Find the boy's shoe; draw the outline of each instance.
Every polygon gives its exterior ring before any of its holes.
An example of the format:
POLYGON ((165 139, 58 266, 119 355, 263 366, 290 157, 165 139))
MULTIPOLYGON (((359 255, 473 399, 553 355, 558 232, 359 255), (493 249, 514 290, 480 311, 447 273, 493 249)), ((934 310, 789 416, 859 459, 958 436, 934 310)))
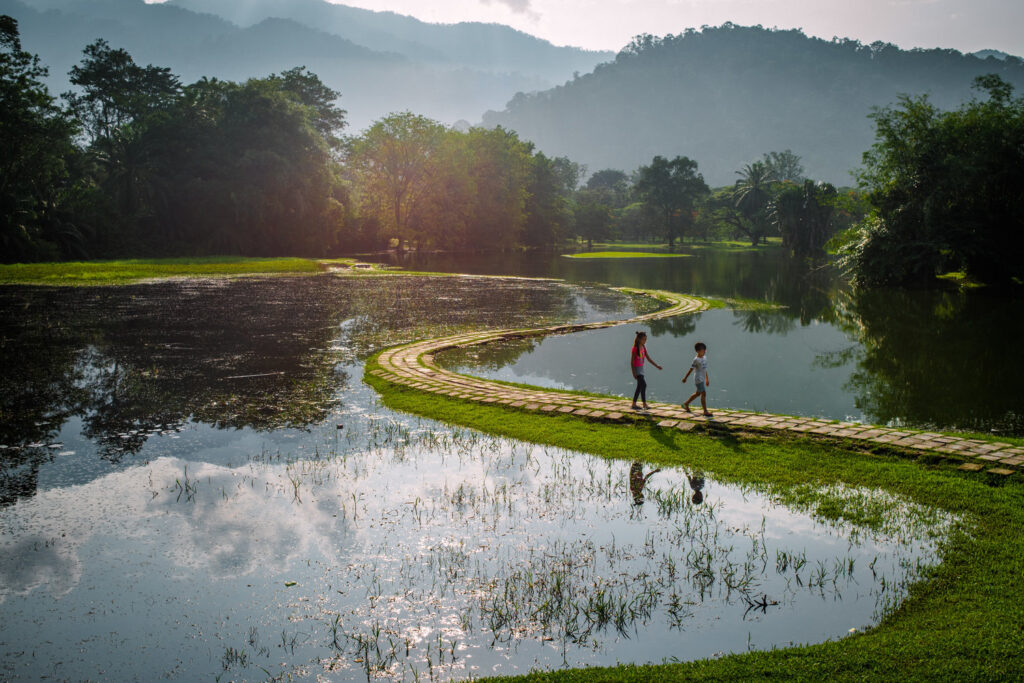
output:
POLYGON ((708 417, 713 417, 713 413, 705 411, 703 414, 703 416, 708 417))
POLYGON ((688 405, 689 404, 684 403, 683 405, 682 403, 682 408, 687 412, 692 412, 692 411, 688 405))

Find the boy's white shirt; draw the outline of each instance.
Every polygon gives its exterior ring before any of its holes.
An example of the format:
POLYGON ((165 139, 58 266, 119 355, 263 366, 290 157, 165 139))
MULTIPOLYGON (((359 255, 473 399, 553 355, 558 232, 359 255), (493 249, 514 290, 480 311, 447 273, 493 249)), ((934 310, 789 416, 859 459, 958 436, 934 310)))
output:
POLYGON ((692 370, 693 368, 695 382, 706 383, 707 375, 707 369, 708 363, 706 354, 704 357, 696 356, 691 365, 692 370))

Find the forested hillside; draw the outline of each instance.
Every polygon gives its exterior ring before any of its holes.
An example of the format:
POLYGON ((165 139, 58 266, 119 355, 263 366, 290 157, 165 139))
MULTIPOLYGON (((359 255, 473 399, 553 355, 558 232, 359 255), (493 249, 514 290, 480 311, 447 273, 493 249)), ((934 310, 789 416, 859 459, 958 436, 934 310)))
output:
POLYGON ((663 37, 639 37, 612 61, 560 87, 534 94, 517 94, 503 111, 484 114, 485 126, 504 125, 536 143, 546 154, 567 156, 594 169, 615 168, 631 171, 657 154, 684 155, 698 162, 706 180, 713 185, 733 184, 738 169, 771 149, 790 149, 801 156, 808 176, 846 186, 854 182, 849 172, 860 165, 863 152, 873 143, 875 127, 868 117, 874 107, 891 105, 902 94, 927 94, 939 108, 953 108, 976 94, 969 88, 974 76, 995 72, 1019 90, 1024 89, 1024 62, 1015 57, 981 59, 952 50, 903 50, 889 44, 811 38, 796 30, 785 31, 727 25, 663 37))
POLYGON ((126 49, 141 62, 166 65, 187 81, 206 76, 232 80, 260 77, 303 65, 320 75, 326 84, 341 93, 351 126, 358 130, 388 112, 411 109, 448 123, 462 119, 477 121, 484 110, 502 106, 515 92, 545 89, 610 58, 610 54, 559 47, 503 26, 475 24, 432 25, 395 14, 370 12, 314 0, 299 3, 241 2, 224 3, 196 2, 193 9, 169 3, 151 5, 139 0, 0 0, 0 12, 18 20, 23 44, 51 68, 46 83, 55 94, 68 89, 67 71, 79 60, 83 47, 102 37, 114 47, 126 49))

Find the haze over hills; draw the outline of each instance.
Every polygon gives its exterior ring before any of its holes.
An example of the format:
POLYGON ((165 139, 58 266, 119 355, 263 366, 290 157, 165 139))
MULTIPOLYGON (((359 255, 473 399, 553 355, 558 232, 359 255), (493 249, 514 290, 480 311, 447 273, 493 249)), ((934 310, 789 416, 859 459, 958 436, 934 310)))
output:
POLYGON ((218 16, 244 27, 271 18, 290 19, 310 28, 322 30, 375 50, 395 52, 417 62, 519 74, 555 83, 565 82, 576 71, 589 72, 596 64, 613 58, 615 53, 586 51, 576 48, 555 46, 548 42, 504 25, 469 22, 454 24, 433 24, 391 12, 379 12, 316 0, 169 0, 169 4, 218 16))
POLYGON ((728 25, 671 36, 636 41, 609 63, 600 65, 593 72, 545 92, 515 95, 504 111, 485 113, 484 123, 513 129, 551 155, 565 155, 593 170, 613 168, 629 171, 657 156, 685 155, 697 161, 706 180, 713 185, 733 184, 736 170, 767 152, 790 149, 802 157, 807 175, 842 185, 852 185, 850 170, 860 166, 862 155, 874 141, 874 122, 867 117, 873 107, 894 104, 900 94, 928 94, 939 108, 951 108, 979 93, 971 89, 974 76, 995 72, 1015 86, 1018 94, 1024 91, 1024 62, 1013 56, 980 58, 950 50, 903 50, 888 44, 864 45, 856 41, 813 39, 796 30, 785 31, 728 25))
POLYGON ((135 0, 0 0, 0 12, 19 19, 23 46, 50 67, 49 85, 55 94, 68 89, 67 71, 82 58, 81 49, 99 37, 128 50, 138 63, 168 66, 187 83, 204 76, 241 80, 304 65, 339 92, 353 133, 391 111, 410 110, 449 124, 462 120, 509 127, 550 155, 567 156, 594 171, 607 167, 630 171, 657 155, 686 155, 696 160, 711 185, 732 184, 737 169, 767 152, 791 149, 802 157, 808 175, 846 186, 874 137, 871 107, 893 104, 901 93, 929 94, 938 106, 949 109, 975 94, 970 83, 979 74, 996 73, 1024 91, 1024 61, 994 50, 965 55, 953 50, 902 50, 887 44, 811 38, 796 30, 781 31, 731 25, 636 41, 617 55, 556 46, 505 26, 474 23, 439 25, 388 12, 375 12, 317 0, 173 0, 159 5, 135 0))
POLYGON ((0 0, 0 12, 18 19, 24 48, 39 55, 51 71, 48 83, 54 93, 68 89, 67 71, 81 59, 81 50, 99 37, 128 50, 138 63, 168 66, 188 83, 203 76, 240 80, 305 65, 342 94, 342 103, 353 131, 390 112, 408 109, 448 123, 463 119, 478 121, 482 111, 503 106, 515 92, 541 90, 572 77, 574 71, 588 71, 612 54, 557 46, 504 26, 480 24, 433 25, 395 14, 371 12, 315 0, 282 3, 276 0, 202 1, 177 3, 147 4, 139 0, 0 0))

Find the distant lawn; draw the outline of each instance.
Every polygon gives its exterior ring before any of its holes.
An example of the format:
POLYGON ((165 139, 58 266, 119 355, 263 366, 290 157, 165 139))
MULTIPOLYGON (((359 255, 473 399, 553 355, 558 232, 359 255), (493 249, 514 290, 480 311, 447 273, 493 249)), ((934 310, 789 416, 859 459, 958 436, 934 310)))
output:
MULTIPOLYGON (((319 272, 324 269, 318 261, 304 258, 256 258, 227 256, 220 257, 178 258, 18 264, 0 265, 0 284, 32 284, 70 286, 123 284, 152 278, 221 276, 259 274, 298 274, 319 272)), ((331 262, 348 263, 345 258, 331 262)))
POLYGON ((663 253, 622 251, 601 251, 597 252, 590 252, 562 255, 568 258, 581 259, 613 259, 636 258, 682 258, 690 256, 689 254, 663 253))
MULTIPOLYGON (((675 244, 675 249, 699 250, 744 251, 769 250, 782 247, 782 237, 773 236, 767 238, 767 242, 761 242, 754 247, 748 239, 738 240, 686 241, 680 241, 675 244)), ((634 248, 650 250, 667 251, 669 247, 667 243, 660 244, 631 242, 595 242, 594 247, 605 249, 630 249, 634 248)))

